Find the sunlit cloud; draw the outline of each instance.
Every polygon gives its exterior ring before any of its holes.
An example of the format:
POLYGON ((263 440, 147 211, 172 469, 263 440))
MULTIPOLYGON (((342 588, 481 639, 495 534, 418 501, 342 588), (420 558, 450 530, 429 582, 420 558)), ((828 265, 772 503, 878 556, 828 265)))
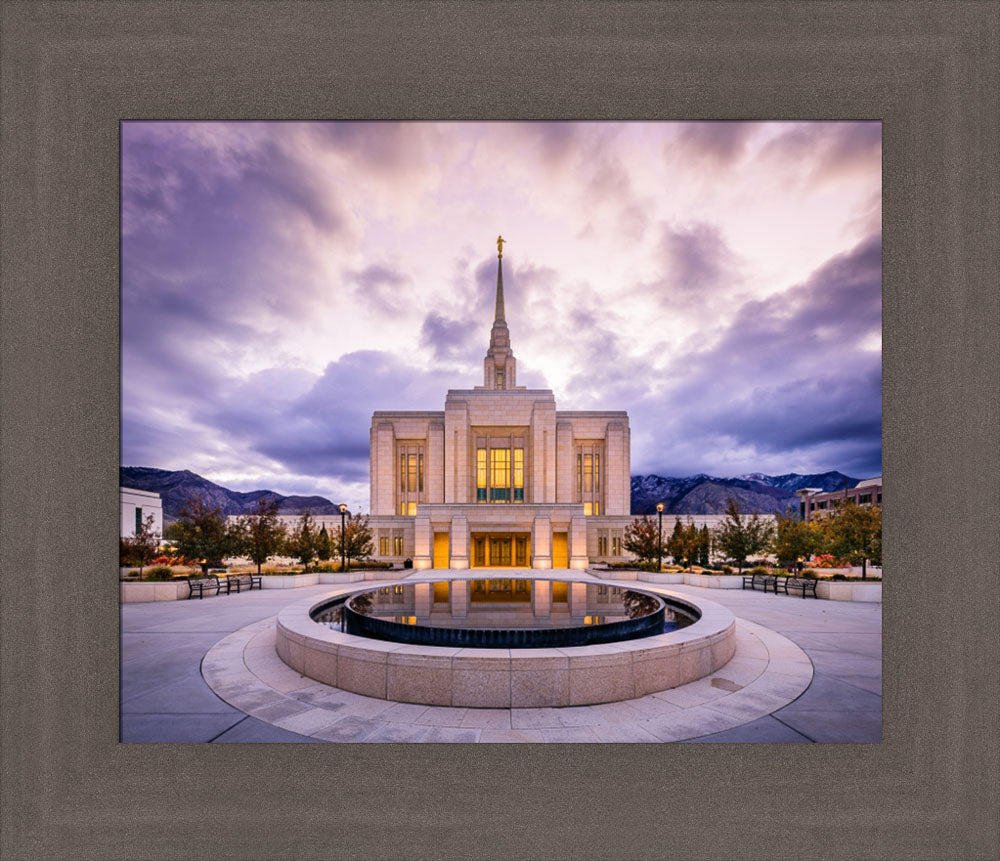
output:
POLYGON ((881 128, 879 123, 160 123, 128 122, 122 135, 122 463, 191 470, 235 489, 319 494, 367 507, 368 427, 374 409, 442 409, 446 389, 479 385, 493 311, 497 233, 503 233, 507 316, 521 384, 553 388, 560 409, 627 409, 632 420, 632 471, 677 475, 840 470, 858 476, 880 472, 881 224, 881 128))

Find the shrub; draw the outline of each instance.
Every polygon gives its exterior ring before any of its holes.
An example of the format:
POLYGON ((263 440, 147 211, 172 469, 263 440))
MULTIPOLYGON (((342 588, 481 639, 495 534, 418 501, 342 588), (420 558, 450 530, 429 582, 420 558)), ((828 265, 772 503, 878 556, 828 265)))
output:
POLYGON ((748 575, 769 575, 772 573, 770 570, 763 566, 758 565, 750 569, 745 573, 748 575))
POLYGON ((847 580, 847 576, 842 573, 834 573, 830 579, 834 581, 843 581, 847 580))
POLYGON ((730 575, 734 574, 733 568, 728 565, 722 565, 720 571, 721 575, 730 575))
POLYGON ((144 579, 148 580, 165 581, 173 580, 173 571, 171 567, 164 565, 156 565, 147 570, 144 579))
POLYGON ((817 579, 817 575, 815 571, 811 569, 805 569, 798 575, 802 578, 807 579, 817 579))

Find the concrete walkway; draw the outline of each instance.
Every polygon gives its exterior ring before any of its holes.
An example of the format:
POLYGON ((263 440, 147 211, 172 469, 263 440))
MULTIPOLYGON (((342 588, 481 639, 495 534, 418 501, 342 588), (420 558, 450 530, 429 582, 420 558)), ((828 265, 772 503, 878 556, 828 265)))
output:
MULTIPOLYGON (((624 704, 571 709, 466 710, 464 715, 437 716, 435 712, 459 711, 367 700, 307 681, 285 679, 281 671, 292 672, 272 656, 267 639, 272 617, 287 603, 331 590, 324 585, 292 590, 267 590, 188 601, 122 605, 121 741, 129 742, 311 742, 327 740, 364 741, 654 741, 663 740, 718 741, 875 742, 881 740, 881 606, 676 585, 670 589, 721 603, 748 624, 741 626, 742 664, 734 664, 728 675, 741 671, 738 694, 729 690, 726 665, 713 689, 711 679, 695 683, 697 703, 679 689, 624 704), (771 712, 767 697, 752 699, 751 684, 767 667, 759 648, 768 641, 778 657, 800 651, 781 647, 771 630, 793 641, 810 659, 814 671, 803 694, 771 712), (220 698, 204 680, 202 662, 211 650, 204 673, 250 666, 282 697, 296 695, 299 710, 317 712, 310 718, 295 716, 293 704, 268 701, 264 706, 236 708, 220 698), (327 731, 307 723, 321 717, 316 708, 347 711, 329 718, 327 731), (634 719, 620 721, 611 714, 630 710, 634 719), (689 706, 705 707, 682 716, 674 712, 689 706), (717 698, 732 693, 731 705, 717 698), (636 717, 643 708, 658 711, 636 717), (275 725, 282 722, 300 732, 275 725)), ((780 665, 773 664, 771 679, 783 682, 780 665)))

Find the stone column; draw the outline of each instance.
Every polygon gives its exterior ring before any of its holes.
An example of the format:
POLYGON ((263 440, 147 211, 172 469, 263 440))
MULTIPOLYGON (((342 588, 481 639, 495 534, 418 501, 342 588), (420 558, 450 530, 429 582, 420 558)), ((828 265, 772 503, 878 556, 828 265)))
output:
POLYGON ((552 569, 551 545, 551 522, 548 516, 539 515, 534 518, 532 526, 532 568, 539 569, 552 569))
POLYGON ((373 475, 372 500, 372 514, 383 515, 396 515, 394 490, 396 482, 395 469, 394 432, 392 422, 380 421, 375 428, 375 447, 372 453, 372 471, 373 475))
POLYGON ((431 583, 418 583, 414 585, 414 615, 417 616, 418 622, 426 622, 431 612, 432 600, 431 583))
POLYGON ((580 583, 574 582, 569 584, 568 606, 570 615, 575 618, 582 620, 587 613, 586 591, 587 587, 587 583, 580 583))
POLYGON ((430 503, 445 503, 444 487, 445 475, 444 448, 444 437, 445 431, 443 422, 433 421, 429 425, 425 473, 425 500, 430 503))
POLYGON ((414 569, 421 570, 431 569, 432 563, 432 535, 430 517, 418 514, 414 519, 414 554, 413 561, 414 569))
POLYGON ((453 580, 450 585, 450 607, 452 615, 457 618, 463 618, 467 617, 469 608, 469 585, 467 581, 453 580))
POLYGON ((559 421, 556 426, 556 484, 557 488, 556 503, 571 503, 576 502, 576 466, 574 454, 574 444, 572 423, 566 421, 559 421))
POLYGON ((468 569, 470 565, 469 560, 469 530, 467 517, 459 515, 452 517, 451 526, 451 545, 450 568, 455 569, 468 569))
POLYGON ((534 581, 532 588, 532 601, 533 613, 536 618, 549 618, 551 609, 551 581, 534 581))
POLYGON ((573 569, 582 570, 586 568, 589 562, 589 558, 587 554, 587 518, 583 516, 576 516, 571 519, 568 538, 569 544, 569 567, 573 569))

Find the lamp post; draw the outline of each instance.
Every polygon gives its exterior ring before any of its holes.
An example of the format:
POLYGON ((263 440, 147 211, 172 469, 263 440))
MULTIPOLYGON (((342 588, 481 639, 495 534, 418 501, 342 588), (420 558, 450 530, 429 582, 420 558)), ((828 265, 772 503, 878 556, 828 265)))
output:
POLYGON ((663 503, 658 503, 656 507, 658 515, 658 565, 657 572, 659 573, 662 569, 662 520, 664 507, 663 503))
POLYGON ((346 504, 342 503, 339 506, 342 522, 340 535, 341 553, 341 557, 342 565, 341 569, 342 573, 346 573, 346 554, 345 531, 345 520, 347 508, 346 504))

